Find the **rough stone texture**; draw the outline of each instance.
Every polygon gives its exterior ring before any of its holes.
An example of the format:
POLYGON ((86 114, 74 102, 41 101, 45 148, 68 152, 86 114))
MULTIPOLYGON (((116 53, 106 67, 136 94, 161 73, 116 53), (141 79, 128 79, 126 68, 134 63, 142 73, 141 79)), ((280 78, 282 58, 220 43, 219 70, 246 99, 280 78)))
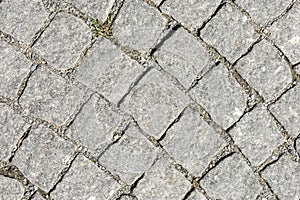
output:
POLYGON ((0 3, 0 30, 10 34, 19 39, 28 43, 31 41, 34 35, 43 24, 43 23, 47 18, 48 15, 44 8, 41 0, 21 0, 23 1, 15 0, 2 0, 0 3))
POLYGON ((300 29, 300 24, 299 20, 300 16, 300 3, 296 3, 293 7, 288 13, 288 14, 273 24, 274 25, 270 27, 271 36, 275 41, 275 42, 279 47, 287 56, 293 64, 299 62, 300 60, 300 50, 299 48, 300 38, 298 30, 300 29))
POLYGON ((0 154, 0 158, 1 160, 8 159, 12 150, 14 149, 17 142, 21 137, 23 133, 26 129, 28 126, 22 119, 19 115, 18 115, 6 105, 0 104, 0 154))
POLYGON ((172 16, 179 21, 185 26, 191 30, 195 30, 198 28, 200 28, 204 21, 208 19, 211 14, 215 11, 217 7, 220 2, 219 0, 212 0, 208 1, 204 0, 191 0, 187 1, 173 0, 166 0, 161 7, 162 11, 172 16))
POLYGON ((7 97, 11 97, 15 96, 18 88, 22 80, 30 70, 30 62, 19 52, 15 51, 15 49, 11 46, 4 42, 0 41, 0 95, 7 97))
POLYGON ((155 70, 151 70, 139 83, 131 92, 125 100, 124 104, 121 104, 121 108, 128 110, 137 120, 139 124, 147 133, 152 135, 156 137, 160 137, 164 132, 168 126, 177 116, 183 109, 188 102, 188 99, 183 92, 178 89, 163 77, 161 73, 155 70))
POLYGON ((218 51, 227 58, 230 62, 234 62, 238 58, 247 51, 248 47, 258 38, 258 34, 254 30, 252 26, 249 22, 246 16, 241 13, 235 8, 229 5, 225 5, 217 14, 204 28, 201 32, 200 35, 203 39, 211 45, 217 48, 218 51))
POLYGON ((79 155, 72 164, 71 168, 65 176, 62 182, 57 185, 57 189, 50 196, 55 199, 68 199, 72 200, 81 199, 91 200, 102 199, 109 199, 120 186, 117 182, 113 180, 110 176, 101 171, 97 166, 81 155, 79 155))
POLYGON ((251 170, 251 169, 238 155, 234 154, 232 157, 227 158, 223 161, 215 168, 210 171, 203 179, 200 183, 211 197, 214 199, 231 199, 235 200, 242 199, 254 199, 259 194, 260 188, 259 184, 251 170))
POLYGON ((176 200, 182 199, 185 193, 190 187, 190 183, 184 178, 182 174, 176 170, 174 168, 171 164, 171 161, 165 157, 161 157, 149 170, 145 172, 144 178, 140 181, 134 191, 138 199, 159 199, 166 200, 171 199, 176 200))
POLYGON ((124 45, 139 51, 144 52, 148 51, 155 43, 158 38, 162 32, 166 20, 162 17, 158 11, 154 9, 149 6, 144 2, 139 0, 127 0, 122 7, 113 27, 113 32, 117 39, 124 45))
POLYGON ((142 135, 136 127, 132 123, 126 131, 124 136, 117 143, 113 145, 99 158, 99 162, 102 163, 110 169, 118 173, 122 180, 123 180, 129 184, 134 182, 143 172, 151 166, 157 155, 156 151, 149 141, 142 135))
POLYGON ((271 118, 271 117, 263 107, 261 106, 255 108, 251 113, 247 113, 237 124, 236 127, 231 130, 230 133, 238 146, 239 146, 244 154, 248 157, 252 164, 252 165, 257 166, 270 156, 272 152, 279 144, 283 143, 284 139, 276 126, 275 122, 271 118))
POLYGON ((208 74, 199 81, 198 85, 191 90, 191 94, 199 104, 203 105, 205 109, 209 112, 213 120, 220 124, 223 128, 227 128, 240 118, 246 106, 246 98, 244 93, 241 88, 223 65, 218 65, 211 70, 208 74))
POLYGON ((23 195, 23 190, 24 190, 21 184, 17 181, 13 179, 7 177, 1 176, 0 177, 0 199, 6 200, 10 200, 21 199, 21 198, 23 195))
POLYGON ((33 200, 44 200, 44 198, 37 192, 32 199, 33 200))
POLYGON ((171 37, 166 40, 154 55, 158 62, 163 68, 174 76, 188 89, 192 82, 196 79, 198 74, 203 70, 208 68, 211 63, 208 54, 201 45, 199 41, 182 28, 179 28, 171 37))
POLYGON ((27 139, 24 140, 22 145, 16 154, 12 162, 12 163, 16 165, 25 176, 32 182, 43 189, 47 191, 51 188, 60 171, 64 168, 66 163, 70 158, 70 156, 75 149, 72 145, 55 135, 47 128, 43 126, 39 126, 38 128, 31 131, 27 139))
POLYGON ((184 113, 181 119, 169 129, 165 138, 161 143, 163 146, 170 154, 174 158, 192 173, 197 176, 200 176, 202 171, 207 167, 212 158, 221 148, 224 143, 217 133, 215 133, 211 127, 200 117, 199 113, 196 113, 188 108, 184 113))
POLYGON ((115 46, 109 41, 105 39, 101 39, 95 43, 93 47, 89 50, 80 67, 78 74, 78 80, 84 83, 88 86, 97 90, 107 98, 116 104, 125 94, 131 85, 143 71, 143 67, 136 62, 132 60, 127 56, 119 49, 115 46))
POLYGON ((44 56, 47 61, 52 64, 57 68, 68 68, 73 67, 77 59, 84 48, 88 44, 91 39, 91 33, 87 26, 81 20, 76 18, 71 15, 63 13, 58 13, 55 17, 52 23, 46 29, 41 36, 41 37, 34 46, 42 56, 44 56))
POLYGON ((197 191, 193 191, 187 199, 188 200, 207 200, 207 198, 201 193, 197 191))
POLYGON ((299 102, 300 96, 300 86, 298 85, 290 90, 281 97, 275 104, 270 107, 270 109, 278 120, 282 123, 289 133, 291 135, 295 137, 296 136, 300 133, 300 127, 295 125, 300 123, 300 106, 299 102))
POLYGON ((300 188, 298 187, 300 184, 300 167, 299 163, 293 161, 287 157, 285 156, 284 156, 279 159, 279 161, 272 165, 268 167, 263 171, 262 176, 268 181, 270 185, 273 189, 274 193, 278 195, 279 199, 284 200, 296 200, 300 198, 300 188))
POLYGON ((23 95, 21 96, 20 103, 25 110, 26 113, 31 113, 43 119, 62 125, 68 117, 75 109, 77 105, 81 101, 83 94, 82 90, 72 85, 64 79, 49 71, 42 66, 34 72, 29 81, 23 95))

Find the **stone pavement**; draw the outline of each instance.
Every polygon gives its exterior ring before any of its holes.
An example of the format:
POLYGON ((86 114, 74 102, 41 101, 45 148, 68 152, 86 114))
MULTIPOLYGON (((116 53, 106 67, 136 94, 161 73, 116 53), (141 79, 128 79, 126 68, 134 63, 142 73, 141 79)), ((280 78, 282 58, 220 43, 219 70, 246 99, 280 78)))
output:
POLYGON ((300 0, 182 0, 0 0, 0 200, 32 199, 79 200, 117 199, 122 200, 201 200, 214 199, 231 200, 266 199, 300 200, 300 32, 300 0))

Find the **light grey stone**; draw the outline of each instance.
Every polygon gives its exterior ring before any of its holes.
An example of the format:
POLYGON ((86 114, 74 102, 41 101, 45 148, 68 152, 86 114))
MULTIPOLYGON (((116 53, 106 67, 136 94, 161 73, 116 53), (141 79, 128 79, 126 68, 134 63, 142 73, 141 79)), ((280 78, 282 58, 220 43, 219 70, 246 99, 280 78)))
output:
POLYGON ((197 76, 203 69, 207 68, 212 64, 209 58, 209 55, 201 45, 199 41, 182 28, 180 28, 170 37, 172 38, 167 39, 154 55, 158 62, 163 68, 174 76, 187 88, 188 88, 197 77, 197 76))
POLYGON ((267 180, 274 192, 278 196, 280 200, 298 200, 300 197, 300 187, 299 189, 300 181, 300 167, 299 163, 293 161, 287 157, 283 156, 275 163, 266 168, 262 173, 262 176, 267 180))
POLYGON ((0 175, 0 199, 3 200, 12 200, 21 199, 23 195, 23 190, 24 190, 21 184, 16 180, 0 175))
POLYGON ((100 21, 104 22, 108 16, 110 10, 112 6, 114 1, 112 0, 96 0, 98 1, 90 0, 66 0, 66 2, 70 3, 76 7, 81 11, 94 18, 97 19, 102 20, 100 21))
POLYGON ((275 116, 283 125, 287 130, 289 134, 295 137, 300 133, 300 127, 296 125, 300 123, 300 106, 299 102, 300 96, 300 86, 298 85, 291 89, 287 92, 274 104, 269 107, 271 111, 275 116))
POLYGON ((276 22, 270 28, 271 36, 275 41, 275 45, 276 43, 279 47, 290 60, 293 64, 294 64, 300 61, 300 48, 299 50, 300 40, 299 32, 300 26, 300 3, 296 3, 286 16, 282 17, 281 19, 276 22))
POLYGON ((102 40, 96 42, 93 47, 89 50, 87 54, 83 60, 79 69, 78 76, 78 80, 82 82, 88 86, 98 91, 111 101, 116 104, 125 94, 131 85, 143 71, 143 67, 136 62, 137 61, 132 60, 119 49, 109 41, 105 39, 100 39, 102 40))
POLYGON ((188 98, 182 91, 177 88, 170 82, 166 80, 164 76, 154 69, 153 69, 143 78, 135 88, 133 88, 131 92, 125 100, 123 104, 121 104, 121 108, 129 111, 135 118, 138 122, 141 127, 149 134, 159 138, 164 132, 171 123, 184 108, 188 103, 188 98))
POLYGON ((80 20, 69 14, 63 13, 58 13, 55 17, 51 24, 46 29, 41 36, 34 46, 38 51, 48 62, 52 64, 57 68, 68 68, 73 67, 77 59, 81 53, 85 46, 87 46, 92 36, 88 26, 85 25, 83 21, 80 20))
POLYGON ((297 152, 300 158, 300 140, 299 138, 296 142, 296 146, 297 152))
POLYGON ((68 199, 72 200, 83 199, 87 200, 108 199, 114 194, 120 186, 117 182, 113 180, 110 176, 106 174, 102 171, 94 164, 82 155, 79 155, 72 164, 71 168, 69 170, 62 180, 57 186, 53 193, 51 193, 51 197, 55 199, 68 199))
POLYGON ((241 148, 242 152, 246 155, 254 166, 258 166, 260 164, 271 155, 273 150, 279 145, 285 141, 278 129, 275 123, 265 109, 260 106, 256 108, 251 112, 246 114, 229 133, 231 134, 237 145, 241 148))
POLYGON ((41 0, 3 0, 0 5, 0 30, 9 34, 10 34, 18 39, 30 43, 34 35, 43 24, 44 21, 46 21, 48 15, 44 8, 41 0))
POLYGON ((162 1, 163 0, 152 0, 152 2, 154 2, 158 7, 162 1))
POLYGON ((49 71, 43 67, 38 68, 31 77, 23 94, 20 99, 20 104, 24 109, 26 113, 33 114, 40 118, 62 125, 66 120, 72 113, 80 102, 83 96, 83 90, 76 87, 62 78, 55 74, 49 71))
POLYGON ((227 128, 241 117, 246 106, 246 96, 242 89, 238 84, 234 78, 222 64, 220 64, 207 73, 199 82, 190 92, 194 99, 206 109, 210 114, 213 120, 220 124, 223 128, 227 128))
POLYGON ((257 33, 255 33, 254 28, 250 23, 246 16, 244 15, 235 8, 227 4, 217 13, 217 14, 205 27, 200 33, 202 38, 211 45, 217 48, 218 51, 227 58, 230 62, 234 62, 238 58, 244 53, 245 53, 251 44, 259 37, 257 33))
POLYGON ((106 142, 112 142, 113 134, 117 129, 117 127, 120 123, 123 118, 117 114, 119 113, 114 112, 104 100, 100 99, 98 95, 93 95, 91 99, 82 107, 80 113, 76 117, 74 121, 71 125, 66 132, 67 135, 74 139, 78 141, 85 146, 95 150, 96 148, 101 147, 102 144, 106 144, 106 142))
POLYGON ((38 186, 43 189, 47 191, 53 186, 54 182, 58 175, 60 171, 64 168, 66 163, 70 158, 73 151, 75 151, 75 147, 69 143, 55 135, 47 128, 43 126, 39 126, 38 128, 31 131, 28 137, 24 140, 22 145, 16 153, 13 159, 12 163, 16 165, 20 170, 30 181, 38 186))
POLYGON ((124 195, 120 197, 120 200, 137 200, 137 198, 132 196, 126 195, 124 195))
POLYGON ((210 171, 200 182, 210 197, 214 199, 230 199, 234 200, 247 199, 254 199, 259 193, 260 189, 259 183, 251 169, 237 154, 235 154, 224 160, 215 168, 210 171))
POLYGON ((190 187, 190 183, 185 179, 183 175, 174 168, 171 164, 171 160, 163 156, 147 171, 146 170, 144 177, 139 182, 137 186, 134 190, 134 195, 135 193, 138 199, 155 199, 168 200, 170 199, 175 200, 180 199, 184 196, 186 191, 188 191, 190 187))
POLYGON ((21 53, 16 51, 13 47, 2 41, 0 41, 0 95, 7 97, 12 97, 16 95, 18 87, 22 80, 30 70, 30 63, 21 53))
POLYGON ((166 20, 157 10, 151 7, 144 2, 139 0, 127 0, 122 7, 118 15, 113 27, 113 32, 115 37, 119 40, 121 44, 129 47, 139 51, 143 53, 149 50, 155 43, 161 34, 165 24, 166 20))
POLYGON ((261 24, 264 24, 277 16, 286 9, 286 8, 290 2, 291 1, 283 0, 275 0, 277 1, 269 0, 264 0, 260 1, 256 0, 237 0, 236 3, 241 6, 248 12, 255 22, 257 22, 261 24))
POLYGON ((17 115, 12 109, 7 106, 3 104, 0 104, 0 156, 0 160, 7 160, 10 155, 11 152, 14 148, 17 143, 17 142, 21 137, 24 132, 24 131, 30 126, 25 123, 21 117, 21 116, 17 115))
POLYGON ((194 112, 190 109, 186 109, 184 113, 180 120, 171 127, 168 131, 165 138, 164 138, 161 143, 166 151, 167 150, 174 159, 188 169, 188 171, 197 176, 200 176, 202 171, 206 168, 213 157, 221 148, 224 144, 224 143, 218 134, 214 132, 212 128, 200 117, 199 113, 194 112))
POLYGON ((292 82, 292 76, 288 65, 286 61, 277 53, 275 48, 268 41, 264 40, 259 43, 260 44, 255 45, 252 51, 246 56, 239 61, 236 67, 239 73, 245 78, 247 82, 259 92, 265 99, 265 100, 269 100, 278 95, 282 93, 283 89, 290 83, 292 82))
POLYGON ((115 171, 121 178, 121 179, 129 184, 133 183, 143 172, 151 166, 155 159, 157 155, 157 151, 147 139, 139 132, 138 128, 131 124, 122 137, 117 143, 113 145, 100 157, 98 161, 104 165, 108 167, 108 169, 115 171))
POLYGON ((33 197, 32 200, 44 200, 44 199, 37 191, 36 193, 33 197))
POLYGON ((186 27, 191 30, 195 30, 198 28, 200 28, 204 21, 208 19, 211 14, 215 11, 217 7, 220 2, 219 0, 212 0, 208 1, 204 0, 191 0, 187 1, 173 0, 166 0, 161 7, 162 11, 172 16, 186 27))
POLYGON ((206 200, 208 199, 204 196, 205 195, 201 193, 195 190, 196 191, 193 191, 187 199, 188 200, 206 200))

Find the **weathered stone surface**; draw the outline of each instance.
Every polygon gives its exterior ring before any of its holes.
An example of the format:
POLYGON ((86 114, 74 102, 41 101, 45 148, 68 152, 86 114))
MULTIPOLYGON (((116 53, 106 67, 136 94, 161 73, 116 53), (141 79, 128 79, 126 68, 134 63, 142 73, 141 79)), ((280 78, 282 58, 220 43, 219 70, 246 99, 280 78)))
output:
POLYGON ((166 22, 165 18, 162 17, 158 11, 148 5, 144 2, 139 0, 129 0, 125 1, 115 22, 113 28, 113 32, 116 37, 120 42, 122 44, 131 48, 144 52, 148 51, 155 43, 161 34, 163 29, 166 22))
POLYGON ((21 199, 23 195, 23 190, 24 190, 21 184, 17 181, 13 179, 0 175, 0 199, 6 200, 10 200, 21 199))
POLYGON ((161 7, 162 11, 172 16, 180 22, 185 26, 191 30, 195 30, 198 28, 200 28, 204 21, 208 19, 211 14, 215 11, 217 7, 220 2, 219 0, 212 0, 208 1, 202 0, 191 0, 187 1, 173 0, 166 0, 161 7))
POLYGON ((184 113, 180 120, 169 129, 166 136, 161 143, 165 149, 169 152, 172 157, 186 168, 193 174, 200 177, 202 171, 206 168, 209 163, 214 155, 219 151, 224 143, 218 134, 214 132, 212 128, 200 117, 199 113, 194 112, 190 109, 186 109, 184 113))
POLYGON ((183 175, 179 172, 171 165, 171 161, 166 157, 162 156, 149 170, 145 172, 144 178, 140 181, 134 191, 138 199, 160 199, 164 200, 171 199, 177 200, 182 199, 185 193, 190 187, 190 183, 185 179, 183 175))
POLYGON ((78 79, 84 83, 88 86, 97 90, 107 98, 116 104, 125 94, 131 85, 143 71, 143 67, 136 62, 137 61, 132 60, 127 56, 119 49, 109 41, 105 39, 101 39, 94 44, 94 46, 88 52, 86 56, 83 60, 80 67, 78 74, 78 79))
POLYGON ((273 150, 284 141, 284 139, 276 126, 275 122, 271 118, 271 117, 263 107, 259 106, 260 107, 255 108, 252 112, 248 113, 237 123, 236 127, 231 130, 230 133, 238 146, 240 147, 242 151, 249 159, 253 166, 257 166, 260 164, 271 155, 273 150))
POLYGON ((271 112, 273 112, 275 116, 283 125, 286 128, 290 135, 295 136, 297 136, 300 132, 300 127, 295 125, 300 123, 300 106, 299 102, 300 96, 300 87, 299 85, 291 89, 282 96, 275 104, 270 107, 271 112))
POLYGON ((72 166, 64 177, 63 181, 58 184, 56 189, 51 195, 52 198, 57 199, 68 199, 72 200, 79 199, 93 200, 100 199, 109 199, 120 186, 117 182, 113 180, 110 176, 106 174, 102 171, 94 164, 83 156, 79 155, 72 164, 72 166))
POLYGON ((288 65, 286 61, 281 57, 279 55, 275 48, 267 41, 263 40, 259 44, 255 45, 252 51, 245 57, 241 59, 238 63, 236 67, 239 73, 245 78, 247 82, 259 92, 266 100, 270 100, 272 97, 277 96, 282 93, 287 84, 292 82, 292 76, 288 65))
POLYGON ((204 196, 205 195, 197 191, 193 191, 187 199, 188 200, 206 200, 208 199, 204 196))
POLYGON ((246 99, 245 94, 232 75, 227 70, 224 66, 220 64, 207 73, 199 82, 198 85, 191 90, 191 94, 198 103, 204 106, 204 107, 210 114, 212 118, 224 128, 227 128, 240 118, 246 106, 246 99))
POLYGON ((245 16, 236 9, 231 6, 226 4, 217 14, 205 27, 201 32, 200 35, 203 39, 211 45, 217 48, 218 51, 227 58, 230 62, 234 62, 235 60, 241 56, 258 37, 258 35, 254 30, 253 26, 249 22, 246 16, 245 16))
POLYGON ((122 137, 119 142, 113 145, 99 158, 99 162, 106 166, 110 169, 116 172, 121 178, 121 179, 129 184, 134 182, 143 172, 151 166, 155 159, 157 155, 156 149, 152 145, 139 131, 138 128, 131 124, 122 137))
POLYGON ((16 51, 13 47, 2 41, 0 41, 0 95, 2 95, 6 97, 12 97, 16 95, 17 91, 18 88, 22 80, 30 70, 30 63, 21 53, 16 51))
POLYGON ((28 43, 33 39, 34 35, 43 24, 43 23, 47 18, 48 15, 44 8, 41 0, 21 0, 23 1, 15 0, 2 0, 0 6, 0 30, 12 35, 18 39, 24 41, 28 43))
POLYGON ((55 16, 49 27, 48 26, 34 46, 38 51, 48 62, 52 64, 57 68, 68 68, 73 67, 77 59, 84 48, 88 44, 91 39, 91 33, 88 27, 81 20, 76 18, 69 14, 64 13, 60 13, 55 16))
POLYGON ((270 29, 272 39, 273 37, 275 41, 275 42, 282 50, 287 56, 293 64, 299 62, 300 60, 300 50, 299 48, 300 38, 298 30, 300 29, 300 24, 299 20, 300 16, 300 3, 296 3, 286 16, 283 17, 272 25, 270 29))
POLYGON ((139 124, 147 133, 156 137, 160 137, 164 132, 170 123, 172 122, 188 103, 188 99, 183 92, 176 88, 173 84, 166 80, 159 72, 155 70, 151 70, 138 84, 131 92, 125 100, 121 107, 129 111, 137 120, 139 124))
POLYGON ((203 70, 207 68, 212 64, 209 58, 208 54, 205 50, 201 45, 199 41, 186 31, 182 28, 179 28, 170 38, 165 41, 159 49, 155 52, 154 57, 163 68, 174 76, 188 89, 192 82, 196 79, 198 74, 203 70))
POLYGON ((22 145, 18 151, 13 159, 12 163, 16 165, 25 176, 32 182, 43 189, 47 191, 53 186, 54 181, 57 177, 60 171, 64 168, 67 161, 69 160, 72 153, 75 149, 75 147, 66 141, 53 134, 53 132, 43 126, 39 126, 38 128, 31 131, 28 137, 24 140, 22 145))
POLYGON ((259 194, 260 188, 258 181, 251 170, 251 169, 236 153, 234 155, 224 160, 215 168, 210 171, 203 179, 200 183, 204 188, 207 191, 208 195, 214 199, 232 199, 236 200, 243 199, 254 199, 259 194))
POLYGON ((279 199, 284 200, 295 200, 300 198, 300 190, 298 186, 300 185, 300 167, 299 163, 293 161, 287 157, 283 156, 275 163, 266 168, 263 172, 262 175, 268 182, 272 188, 274 192, 274 193, 278 195, 279 199))
POLYGON ((23 94, 20 99, 20 103, 25 110, 26 113, 31 113, 43 119, 62 125, 65 121, 72 113, 81 100, 83 96, 83 90, 81 90, 57 75, 49 71, 45 68, 42 65, 31 77, 23 94))

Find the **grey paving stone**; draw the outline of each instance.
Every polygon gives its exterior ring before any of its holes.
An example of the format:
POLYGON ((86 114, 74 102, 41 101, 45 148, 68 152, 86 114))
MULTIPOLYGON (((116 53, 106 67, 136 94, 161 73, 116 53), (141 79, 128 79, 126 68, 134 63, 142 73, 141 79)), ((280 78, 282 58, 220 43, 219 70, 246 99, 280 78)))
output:
POLYGON ((55 16, 49 27, 47 27, 45 31, 34 46, 38 51, 48 62, 52 64, 57 68, 68 68, 73 67, 77 59, 84 48, 88 43, 91 39, 92 35, 88 27, 81 20, 76 18, 69 14, 64 13, 60 13, 55 16))
POLYGON ((94 164, 83 156, 79 155, 72 164, 71 168, 69 170, 61 182, 57 186, 53 193, 51 193, 51 197, 55 199, 68 199, 72 200, 83 199, 87 200, 108 199, 114 194, 120 186, 117 182, 113 180, 110 176, 106 174, 102 171, 94 164))
POLYGON ((287 84, 292 82, 292 76, 288 65, 286 61, 278 55, 275 48, 270 43, 263 39, 259 44, 255 45, 252 51, 246 56, 239 61, 236 67, 238 71, 247 82, 253 87, 262 95, 264 96, 265 100, 269 100, 273 98, 271 97, 277 96, 282 93, 287 84))
POLYGON ((202 171, 206 168, 213 157, 221 148, 224 144, 224 143, 218 134, 214 132, 212 128, 200 117, 199 113, 194 112, 190 109, 186 109, 181 119, 168 130, 166 137, 162 140, 161 144, 163 145, 164 149, 168 151, 172 157, 186 168, 193 174, 200 177, 202 171))
POLYGON ((215 11, 217 7, 220 2, 219 0, 212 0, 208 1, 202 0, 191 0, 187 1, 173 0, 166 0, 161 7, 162 11, 172 16, 186 27, 190 29, 191 30, 195 30, 201 26, 204 21, 208 19, 211 14, 215 11))
POLYGON ((13 47, 2 41, 0 41, 0 95, 2 95, 6 97, 12 97, 16 95, 18 87, 22 80, 30 70, 30 62, 19 52, 15 51, 13 47))
POLYGON ((154 57, 163 68, 174 76, 188 89, 193 81, 197 78, 197 74, 202 70, 208 67, 211 63, 210 59, 208 54, 195 37, 194 37, 182 28, 180 28, 170 38, 166 40, 160 48, 155 52, 154 57))
POLYGON ((153 146, 139 131, 132 123, 122 137, 117 143, 113 145, 100 157, 98 161, 104 165, 108 167, 108 169, 115 171, 121 178, 121 179, 129 184, 133 183, 143 172, 151 166, 157 155, 157 151, 153 146))
POLYGON ((98 95, 93 95, 91 99, 83 106, 80 112, 76 117, 74 121, 71 125, 66 132, 67 135, 74 139, 78 141, 85 146, 95 150, 96 148, 100 147, 108 142, 112 142, 113 134, 117 127, 121 123, 122 117, 112 110, 104 100, 100 99, 98 95))
POLYGON ((24 190, 21 184, 17 181, 13 179, 6 177, 0 175, 0 199, 7 200, 12 200, 21 199, 23 195, 23 192, 24 190))
POLYGON ((271 117, 263 107, 259 106, 249 113, 245 115, 229 133, 231 134, 237 145, 241 148, 242 152, 246 155, 254 166, 258 166, 260 164, 271 155, 273 150, 284 141, 284 139, 276 126, 275 122, 271 118, 271 117))
POLYGON ((91 0, 66 0, 66 2, 70 3, 76 7, 83 12, 96 19, 98 19, 104 22, 108 16, 110 10, 112 6, 114 1, 112 0, 101 0, 97 1, 91 0))
POLYGON ((58 175, 59 171, 63 169, 67 161, 69 160, 72 153, 75 149, 75 147, 69 143, 55 135, 50 130, 43 126, 39 126, 38 128, 31 131, 27 139, 23 141, 22 145, 16 153, 13 159, 12 163, 16 165, 20 170, 30 181, 43 189, 47 191, 51 188, 54 182, 58 175))
POLYGON ((8 159, 12 150, 13 150, 18 141, 21 137, 24 132, 29 126, 30 125, 26 125, 26 124, 20 116, 15 113, 12 109, 7 106, 3 104, 0 104, 0 156, 0 160, 8 159))
POLYGON ((294 6, 288 13, 288 14, 273 24, 274 25, 270 27, 271 36, 275 41, 275 42, 279 47, 287 56, 293 64, 294 64, 300 61, 300 51, 299 46, 300 42, 300 38, 298 30, 300 29, 300 24, 299 20, 300 16, 300 4, 298 3, 294 5, 294 6))
POLYGON ((299 102, 300 96, 300 86, 298 85, 290 90, 286 93, 273 105, 271 105, 270 109, 278 120, 282 123, 289 133, 291 135, 295 137, 300 133, 300 127, 295 125, 300 123, 300 106, 299 102))
POLYGON ((122 7, 118 15, 113 27, 113 32, 115 37, 119 40, 121 44, 142 52, 146 52, 154 45, 156 41, 159 37, 163 30, 166 19, 156 10, 148 5, 144 2, 139 0, 127 0, 122 7))
POLYGON ((101 39, 94 44, 94 46, 88 52, 86 56, 83 60, 79 69, 78 76, 78 80, 82 82, 88 86, 98 91, 111 101, 116 104, 125 94, 131 85, 143 71, 143 67, 136 62, 137 61, 132 60, 127 56, 119 49, 109 41, 105 39, 101 39))
POLYGON ((146 170, 144 177, 140 181, 134 191, 138 199, 155 199, 168 200, 168 199, 177 200, 182 199, 187 191, 188 191, 190 187, 190 183, 185 179, 183 175, 179 172, 171 165, 171 161, 166 157, 162 156, 147 172, 146 170))
POLYGON ((300 191, 299 187, 300 183, 300 167, 299 163, 293 161, 287 157, 283 156, 275 163, 266 168, 262 173, 262 176, 267 180, 274 192, 274 193, 278 195, 279 199, 284 200, 295 200, 300 198, 300 191))
POLYGON ((188 200, 206 200, 208 199, 204 196, 205 195, 197 191, 193 191, 187 199, 188 200))
POLYGON ((246 106, 246 98, 245 94, 234 78, 227 70, 222 64, 220 64, 207 73, 199 82, 190 92, 194 99, 206 109, 210 114, 212 118, 224 128, 227 128, 240 118, 246 106))
POLYGON ((177 88, 171 83, 164 78, 159 72, 155 70, 151 70, 139 83, 131 92, 125 100, 123 104, 121 104, 121 108, 129 111, 135 118, 138 122, 141 127, 149 134, 154 136, 158 138, 162 135, 172 121, 176 119, 176 118, 188 103, 188 99, 182 91, 177 88))
POLYGON ((241 6, 248 12, 255 22, 257 22, 261 24, 263 24, 271 20, 282 12, 283 12, 290 2, 291 1, 283 0, 275 0, 277 1, 267 0, 260 1, 254 0, 236 0, 238 1, 234 1, 241 6))
POLYGON ((236 154, 224 160, 215 168, 210 171, 204 178, 200 183, 204 188, 210 197, 214 199, 230 199, 234 200, 245 199, 254 199, 259 194, 260 188, 258 181, 252 172, 249 166, 236 154))
POLYGON ((57 75, 49 71, 43 67, 38 68, 31 77, 23 94, 20 99, 20 105, 24 108, 26 113, 30 113, 35 115, 43 119, 62 125, 75 109, 77 105, 81 101, 83 94, 83 90, 81 90, 57 75))
POLYGON ((245 16, 235 8, 227 4, 226 4, 208 24, 204 28, 201 32, 200 35, 203 39, 211 45, 217 48, 218 51, 223 55, 231 62, 233 62, 243 54, 249 47, 258 37, 258 33, 255 33, 254 28, 249 22, 246 16, 245 16))
POLYGON ((44 8, 41 0, 21 0, 23 1, 15 0, 3 0, 0 5, 0 30, 1 30, 12 35, 18 39, 30 43, 34 35, 43 24, 43 23, 47 18, 48 15, 44 8))

